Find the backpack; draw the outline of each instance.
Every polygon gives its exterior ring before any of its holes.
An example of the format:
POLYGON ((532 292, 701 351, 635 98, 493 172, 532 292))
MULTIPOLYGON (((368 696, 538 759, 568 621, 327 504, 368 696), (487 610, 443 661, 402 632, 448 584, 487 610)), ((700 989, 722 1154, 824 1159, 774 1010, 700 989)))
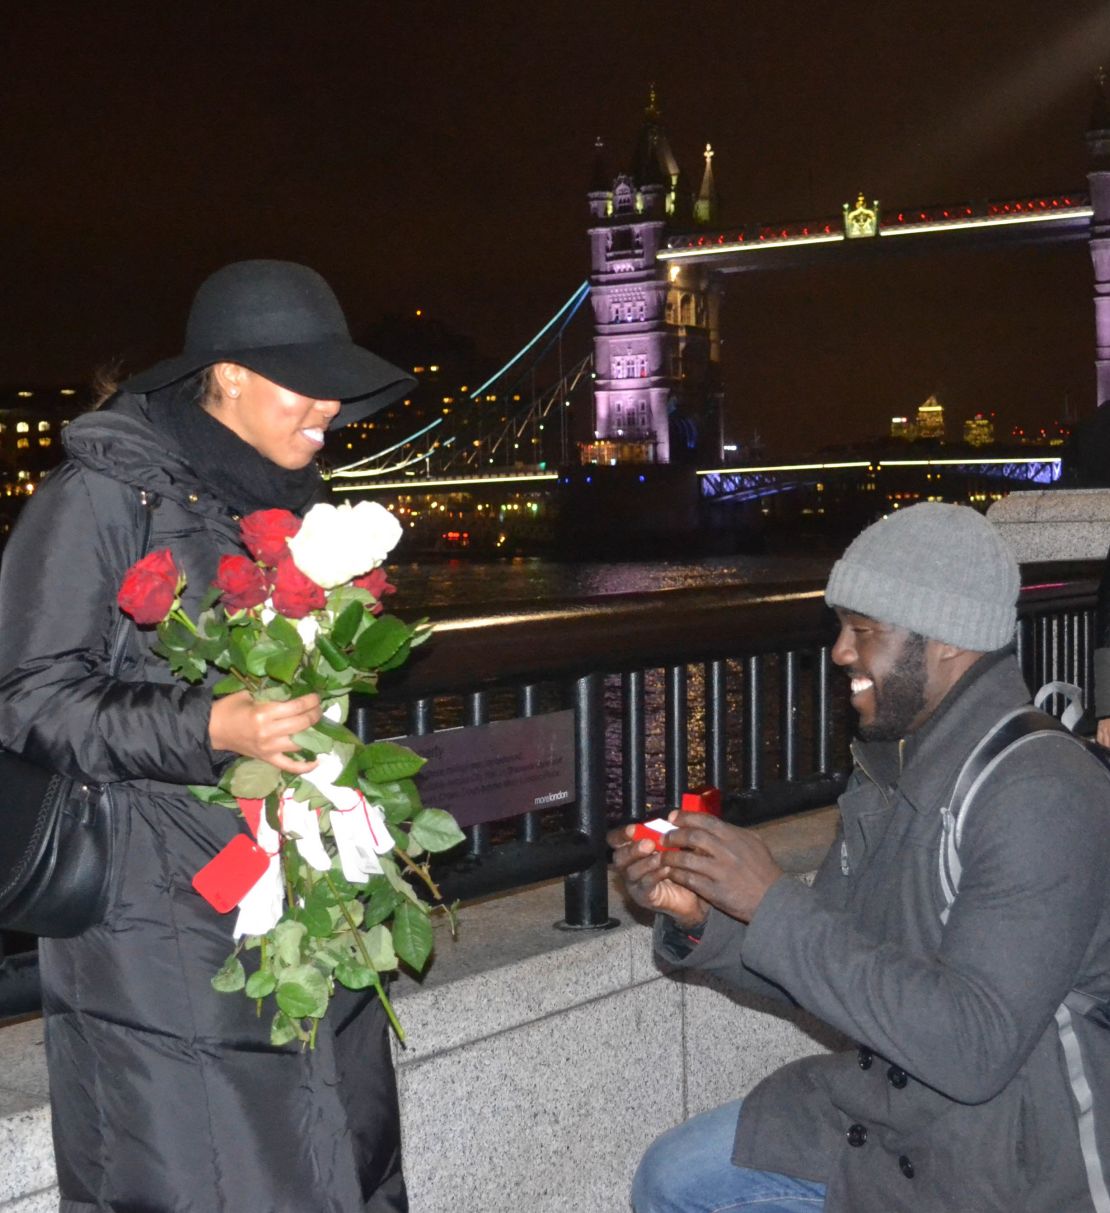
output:
MULTIPOLYGON (((1110 774, 1110 751, 1072 732, 1083 714, 1081 690, 1070 683, 1049 682, 1038 691, 1033 706, 1020 707, 1001 719, 973 750, 960 769, 948 805, 941 809, 943 826, 939 854, 940 883, 946 904, 939 917, 945 924, 957 895, 962 871, 959 849, 967 814, 976 793, 1001 762, 1028 741, 1047 733, 1062 732, 1093 755, 1110 774), (1060 694, 1067 702, 1059 720, 1040 709, 1049 699, 1060 694)), ((1103 1028, 1110 1029, 1110 1002, 1073 988, 1054 1013, 1076 1109, 1078 1134, 1095 1213, 1110 1213, 1110 1195, 1099 1155, 1095 1129, 1093 1098, 1072 1016, 1076 1014, 1103 1028)))

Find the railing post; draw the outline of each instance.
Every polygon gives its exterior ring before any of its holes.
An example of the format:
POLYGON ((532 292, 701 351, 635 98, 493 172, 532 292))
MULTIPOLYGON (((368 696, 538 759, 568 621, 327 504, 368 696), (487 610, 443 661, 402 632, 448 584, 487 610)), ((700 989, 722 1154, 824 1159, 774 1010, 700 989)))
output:
POLYGON ((797 779, 798 687, 798 670, 799 660, 797 651, 791 650, 780 654, 780 696, 781 778, 788 783, 797 779))
POLYGON ((759 654, 747 658, 746 701, 744 728, 745 743, 744 755, 745 791, 759 791, 762 786, 762 743, 763 739, 762 658, 759 654))
POLYGON ((625 673, 621 678, 622 701, 622 795, 624 814, 634 820, 643 820, 646 816, 646 769, 645 746, 646 731, 645 710, 645 678, 642 669, 625 673))
POLYGON ((677 808, 688 783, 688 748, 687 673, 684 664, 667 667, 665 674, 665 811, 677 808))
POLYGON ((721 658, 705 664, 705 775, 707 783, 719 789, 723 800, 727 798, 728 767, 727 758, 727 662, 721 658))
POLYGON ((822 646, 819 651, 815 667, 816 690, 816 719, 814 724, 815 734, 815 764, 817 773, 822 776, 828 776, 832 765, 831 752, 831 733, 830 692, 831 671, 830 650, 828 646, 822 646))
POLYGON ((598 857, 589 868, 568 876, 565 881, 565 919, 558 925, 566 929, 601 928, 616 924, 608 915, 608 886, 607 865, 604 851, 605 821, 605 766, 603 688, 603 675, 591 672, 574 682, 577 827, 597 849, 598 857))

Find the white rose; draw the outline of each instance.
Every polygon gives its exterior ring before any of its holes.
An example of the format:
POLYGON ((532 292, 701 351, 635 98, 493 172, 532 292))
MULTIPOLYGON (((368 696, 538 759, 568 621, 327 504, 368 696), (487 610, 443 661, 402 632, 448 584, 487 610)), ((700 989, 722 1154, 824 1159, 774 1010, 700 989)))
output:
POLYGON ((324 503, 313 506, 307 513, 297 534, 287 541, 296 568, 325 590, 344 584, 380 565, 401 537, 403 527, 389 511, 376 502, 363 501, 353 507, 347 502, 337 507, 324 503))

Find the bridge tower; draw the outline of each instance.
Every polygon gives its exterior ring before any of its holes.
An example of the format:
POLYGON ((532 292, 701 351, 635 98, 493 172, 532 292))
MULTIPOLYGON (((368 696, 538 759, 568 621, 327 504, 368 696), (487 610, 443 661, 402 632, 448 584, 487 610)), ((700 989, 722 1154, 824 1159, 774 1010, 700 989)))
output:
POLYGON ((1088 175, 1092 211, 1090 247, 1094 273, 1095 295, 1097 403, 1101 406, 1110 404, 1110 105, 1106 93, 1106 73, 1100 69, 1097 79, 1096 93, 1087 140, 1091 156, 1091 165, 1088 175))
POLYGON ((592 303, 595 321, 595 375, 594 440, 583 447, 583 461, 601 464, 717 462, 721 453, 721 396, 719 366, 719 285, 706 271, 685 267, 668 270, 655 259, 669 231, 715 222, 717 200, 712 168, 712 151, 707 145, 704 177, 696 201, 683 189, 681 173, 664 131, 653 88, 630 168, 611 178, 599 138, 589 194, 592 303))

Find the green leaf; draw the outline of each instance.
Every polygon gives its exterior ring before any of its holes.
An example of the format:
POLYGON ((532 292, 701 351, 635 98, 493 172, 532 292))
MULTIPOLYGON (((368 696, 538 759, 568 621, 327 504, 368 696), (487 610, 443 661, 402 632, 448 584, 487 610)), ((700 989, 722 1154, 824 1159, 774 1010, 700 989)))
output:
POLYGON ((365 614, 365 606, 360 602, 350 602, 338 615, 331 629, 331 639, 335 646, 342 649, 349 645, 355 636, 359 625, 365 614))
POLYGON ((300 748, 315 754, 328 753, 332 747, 332 741, 314 727, 309 727, 293 735, 293 739, 300 748))
POLYGON ((272 972, 260 970, 255 972, 246 980, 245 989, 246 996, 253 999, 260 999, 268 996, 276 990, 277 980, 272 972))
POLYGON ((412 837, 430 852, 436 853, 448 850, 464 840, 464 835, 451 815, 442 809, 424 808, 413 818, 411 831, 412 837))
POLYGON ((318 649, 323 655, 334 670, 338 672, 346 670, 350 664, 349 660, 329 638, 321 631, 316 638, 316 644, 318 649))
POLYGON ((382 873, 395 891, 411 902, 416 903, 420 900, 414 890, 402 876, 396 862, 389 854, 378 856, 379 863, 382 868, 382 873))
POLYGON ((265 626, 266 633, 283 648, 292 650, 297 652, 299 657, 303 652, 303 642, 295 625, 289 619, 277 613, 265 626))
POLYGON ((373 983, 374 973, 362 964, 352 961, 345 961, 336 966, 334 973, 336 980, 349 989, 360 990, 368 987, 373 983))
POLYGON ((298 670, 302 655, 294 651, 286 649, 268 658, 265 663, 265 672, 269 677, 286 684, 292 682, 298 670))
POLYGON ((245 689, 245 685, 240 678, 233 674, 231 674, 219 680, 212 688, 212 693, 214 697, 219 697, 235 693, 245 689))
POLYGON ((338 706, 338 720, 334 720, 331 716, 325 715, 323 718, 340 727, 345 727, 349 714, 349 694, 344 693, 325 700, 322 707, 325 712, 338 706))
POLYGON ((355 788, 360 787, 358 756, 356 751, 334 780, 335 786, 355 788))
POLYGON ((207 663, 198 657, 191 656, 186 658, 181 667, 181 675, 189 682, 195 684, 203 681, 207 671, 207 663))
POLYGON ((300 965, 286 970, 277 986, 275 995, 278 1007, 293 1019, 320 1018, 326 1012, 329 996, 327 978, 312 965, 300 965))
POLYGON ((211 584, 202 597, 198 606, 198 611, 202 617, 207 613, 212 613, 212 609, 222 596, 222 592, 218 586, 211 584))
POLYGON ((271 764, 258 759, 242 759, 235 764, 230 782, 230 789, 236 797, 248 799, 260 799, 266 797, 278 787, 282 778, 282 772, 271 764))
POLYGON ((363 933, 363 941, 371 963, 378 972, 394 970, 398 967, 398 961, 390 931, 383 925, 377 925, 363 933))
POLYGON ((387 820, 395 825, 408 820, 423 807, 414 780, 406 779, 381 783, 376 783, 364 777, 360 782, 360 786, 369 800, 381 805, 387 820))
POLYGON ((283 965, 292 966, 298 965, 301 959, 301 944, 307 932, 304 924, 296 921, 286 920, 280 922, 271 930, 270 935, 276 955, 283 965))
POLYGON ((410 655, 411 645, 407 640, 392 656, 379 667, 379 672, 385 672, 399 667, 405 663, 410 655))
POLYGON ((265 674, 267 661, 273 657, 284 652, 284 648, 271 639, 261 637, 245 653, 245 668, 247 672, 259 677, 265 674))
POLYGON ((237 808, 236 798, 225 790, 217 786, 201 785, 189 785, 189 791, 196 799, 206 804, 215 804, 233 809, 237 808))
POLYGON ((299 1034, 296 1026, 287 1014, 280 1010, 275 1015, 271 1025, 270 1040, 271 1045, 277 1047, 290 1043, 297 1038, 299 1034))
POLYGON ((325 717, 321 717, 313 727, 334 741, 359 746, 359 739, 350 729, 325 717))
POLYGON ((418 972, 422 971, 432 951, 433 945, 433 931, 427 916, 418 906, 407 903, 398 907, 394 919, 392 930, 393 944, 397 954, 408 966, 418 972))
POLYGON ((246 981, 245 969, 236 954, 229 956, 219 970, 211 979, 211 984, 214 989, 220 992, 229 993, 243 989, 246 981))
POLYGON ((383 741, 369 744, 361 749, 360 758, 360 766, 367 779, 375 783, 385 783, 398 781, 409 777, 419 772, 427 761, 408 748, 392 742, 383 741))
POLYGON ((296 921, 303 923, 310 937, 318 939, 326 938, 331 934, 332 926, 332 919, 326 907, 307 903, 295 911, 296 921))
POLYGON ((365 904, 363 920, 363 926, 367 929, 385 921, 402 902, 394 890, 389 885, 383 878, 380 888, 376 889, 373 895, 365 904))
POLYGON ((411 629, 393 616, 384 615, 377 618, 372 625, 368 626, 359 637, 356 643, 353 656, 354 663, 362 670, 372 670, 380 668, 384 662, 388 661, 409 638, 411 629))
POLYGON ((410 644, 413 649, 425 642, 432 636, 435 627, 425 619, 421 619, 412 625, 412 635, 410 644))
POLYGON ((328 608, 336 619, 348 608, 351 603, 360 603, 364 608, 373 602, 373 596, 365 589, 349 585, 344 585, 336 588, 329 592, 327 599, 328 608))

